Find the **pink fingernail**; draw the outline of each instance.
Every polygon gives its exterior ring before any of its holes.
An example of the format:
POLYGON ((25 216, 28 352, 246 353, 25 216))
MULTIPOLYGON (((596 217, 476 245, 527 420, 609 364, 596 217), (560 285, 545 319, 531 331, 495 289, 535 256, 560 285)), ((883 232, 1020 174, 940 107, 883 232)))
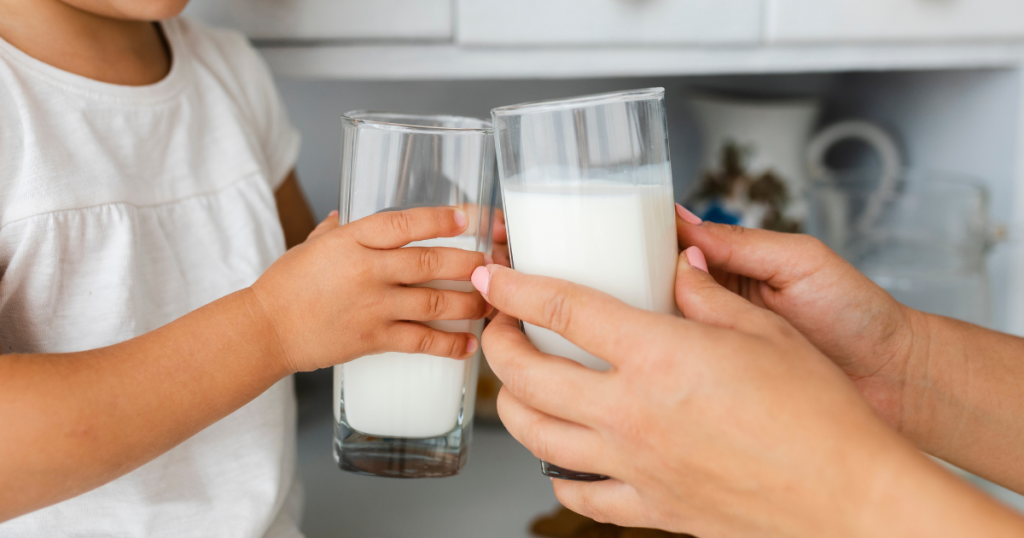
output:
POLYGON ((488 297, 489 285, 491 276, 487 267, 482 266, 476 268, 472 274, 471 281, 474 287, 486 298, 488 297))
POLYGON ((478 344, 476 338, 471 338, 467 341, 466 352, 469 354, 475 353, 478 347, 478 344))
POLYGON ((328 217, 336 217, 338 214, 338 210, 333 210, 329 213, 328 217))
POLYGON ((484 257, 485 265, 490 265, 494 263, 493 258, 489 255, 485 254, 484 257))
POLYGON ((700 218, 680 204, 676 203, 675 205, 677 214, 685 221, 691 224, 695 225, 699 225, 703 222, 700 218))
POLYGON ((456 210, 454 213, 454 219, 457 225, 461 228, 466 226, 468 222, 468 218, 464 212, 460 210, 456 210))
POLYGON ((690 265, 707 273, 709 272, 705 256, 699 248, 695 246, 691 246, 684 251, 687 260, 690 265))

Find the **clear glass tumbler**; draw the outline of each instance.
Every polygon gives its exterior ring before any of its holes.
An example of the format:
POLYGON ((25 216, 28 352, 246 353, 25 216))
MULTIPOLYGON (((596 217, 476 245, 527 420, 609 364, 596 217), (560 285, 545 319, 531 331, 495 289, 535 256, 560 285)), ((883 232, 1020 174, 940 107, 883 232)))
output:
POLYGON ((848 170, 830 173, 828 177, 813 183, 809 191, 810 210, 807 229, 902 303, 917 309, 987 326, 992 324, 992 310, 987 263, 988 254, 1004 232, 990 221, 988 191, 981 182, 971 177, 944 171, 905 169, 890 188, 882 188, 870 170, 848 170))
MULTIPOLYGON (((457 474, 466 462, 471 435, 479 353, 467 362, 419 354, 386 353, 364 357, 334 368, 335 458, 341 469, 361 474, 402 478, 442 477, 457 474)), ((490 123, 472 118, 367 112, 358 111, 343 115, 342 164, 339 219, 342 225, 378 212, 430 206, 460 206, 466 211, 471 224, 463 236, 416 242, 409 246, 439 246, 489 252, 496 192, 493 131, 490 123)), ((483 320, 427 322, 434 329, 481 334, 483 320)), ((473 292, 469 281, 434 281, 422 286, 473 292)))
MULTIPOLYGON (((513 267, 525 273, 561 278, 604 291, 633 306, 667 314, 678 314, 674 299, 674 279, 678 250, 676 237, 673 187, 663 89, 655 88, 501 107, 493 110, 499 170, 513 267)), ((594 369, 607 370, 610 365, 550 330, 524 323, 524 331, 533 344, 543 352, 567 357, 594 369)), ((549 477, 588 481, 607 479, 602 475, 566 470, 542 461, 542 472, 549 477)))

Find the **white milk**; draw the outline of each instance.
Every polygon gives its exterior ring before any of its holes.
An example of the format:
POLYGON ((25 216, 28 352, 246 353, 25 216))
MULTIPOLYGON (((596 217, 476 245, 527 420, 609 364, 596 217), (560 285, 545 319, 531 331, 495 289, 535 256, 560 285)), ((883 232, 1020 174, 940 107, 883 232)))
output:
MULTIPOLYGON (((342 385, 344 389, 346 419, 349 426, 364 434, 387 437, 420 438, 438 437, 452 431, 457 424, 468 374, 475 375, 473 366, 478 357, 463 361, 421 354, 409 354, 391 352, 359 358, 347 364, 334 367, 334 410, 336 420, 340 420, 340 401, 342 385)), ((468 332, 480 336, 484 320, 426 321, 429 327, 450 332, 468 332)), ((409 246, 451 247, 474 250, 476 240, 472 237, 436 239, 414 243, 409 246)), ((469 281, 434 281, 419 287, 471 292, 475 289, 469 281)), ((471 416, 475 389, 470 385, 466 390, 466 415, 471 416)))
MULTIPOLYGON (((504 189, 505 212, 514 267, 524 273, 560 278, 603 291, 635 307, 668 314, 677 313, 674 298, 674 280, 678 251, 676 235, 674 202, 671 188, 658 185, 634 185, 609 181, 590 181, 535 185, 504 189)), ((608 364, 553 332, 530 324, 524 324, 525 331, 532 343, 545 353, 567 357, 595 369, 608 369, 608 364)))

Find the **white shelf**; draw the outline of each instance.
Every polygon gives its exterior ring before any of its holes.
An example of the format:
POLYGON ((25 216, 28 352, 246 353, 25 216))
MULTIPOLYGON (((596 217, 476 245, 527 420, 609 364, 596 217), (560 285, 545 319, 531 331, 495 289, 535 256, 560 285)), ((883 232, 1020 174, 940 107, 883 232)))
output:
POLYGON ((429 80, 577 78, 858 71, 954 69, 1015 68, 1024 63, 1024 43, 988 43, 953 45, 930 44, 725 47, 682 47, 660 46, 616 47, 476 47, 436 44, 391 45, 387 44, 315 44, 299 46, 264 43, 260 47, 275 74, 286 77, 343 80, 429 80))

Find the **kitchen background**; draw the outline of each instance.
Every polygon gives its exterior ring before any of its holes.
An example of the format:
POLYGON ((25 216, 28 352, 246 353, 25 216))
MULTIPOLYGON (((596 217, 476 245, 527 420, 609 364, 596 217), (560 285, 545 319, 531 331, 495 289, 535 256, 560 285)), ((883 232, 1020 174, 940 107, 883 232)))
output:
MULTIPOLYGON (((682 202, 707 170, 702 164, 702 125, 690 98, 715 94, 748 100, 815 99, 821 103, 818 128, 846 119, 869 119, 893 136, 905 164, 915 171, 946 171, 969 175, 988 188, 992 234, 999 239, 982 270, 988 281, 973 294, 988 293, 984 322, 1000 330, 1024 335, 1024 250, 1018 247, 1024 226, 1024 85, 1024 5, 1016 0, 542 0, 194 0, 186 13, 213 24, 241 29, 259 46, 277 77, 278 87, 304 142, 297 175, 319 220, 338 205, 340 114, 355 109, 437 112, 487 118, 492 107, 519 102, 658 85, 666 88, 676 197, 682 202)), ((352 476, 337 470, 331 458, 330 374, 326 371, 297 379, 300 396, 300 469, 307 488, 305 530, 308 536, 458 536, 525 537, 530 520, 558 506, 547 479, 540 475, 536 460, 493 422, 482 421, 475 434, 470 462, 460 477, 406 482, 352 476)), ((845 143, 829 154, 831 164, 877 170, 879 161, 864 144, 845 143)), ((988 484, 981 484, 1002 499, 1024 510, 1023 499, 988 484)), ((935 308, 956 312, 957 304, 940 304, 935 308)))

